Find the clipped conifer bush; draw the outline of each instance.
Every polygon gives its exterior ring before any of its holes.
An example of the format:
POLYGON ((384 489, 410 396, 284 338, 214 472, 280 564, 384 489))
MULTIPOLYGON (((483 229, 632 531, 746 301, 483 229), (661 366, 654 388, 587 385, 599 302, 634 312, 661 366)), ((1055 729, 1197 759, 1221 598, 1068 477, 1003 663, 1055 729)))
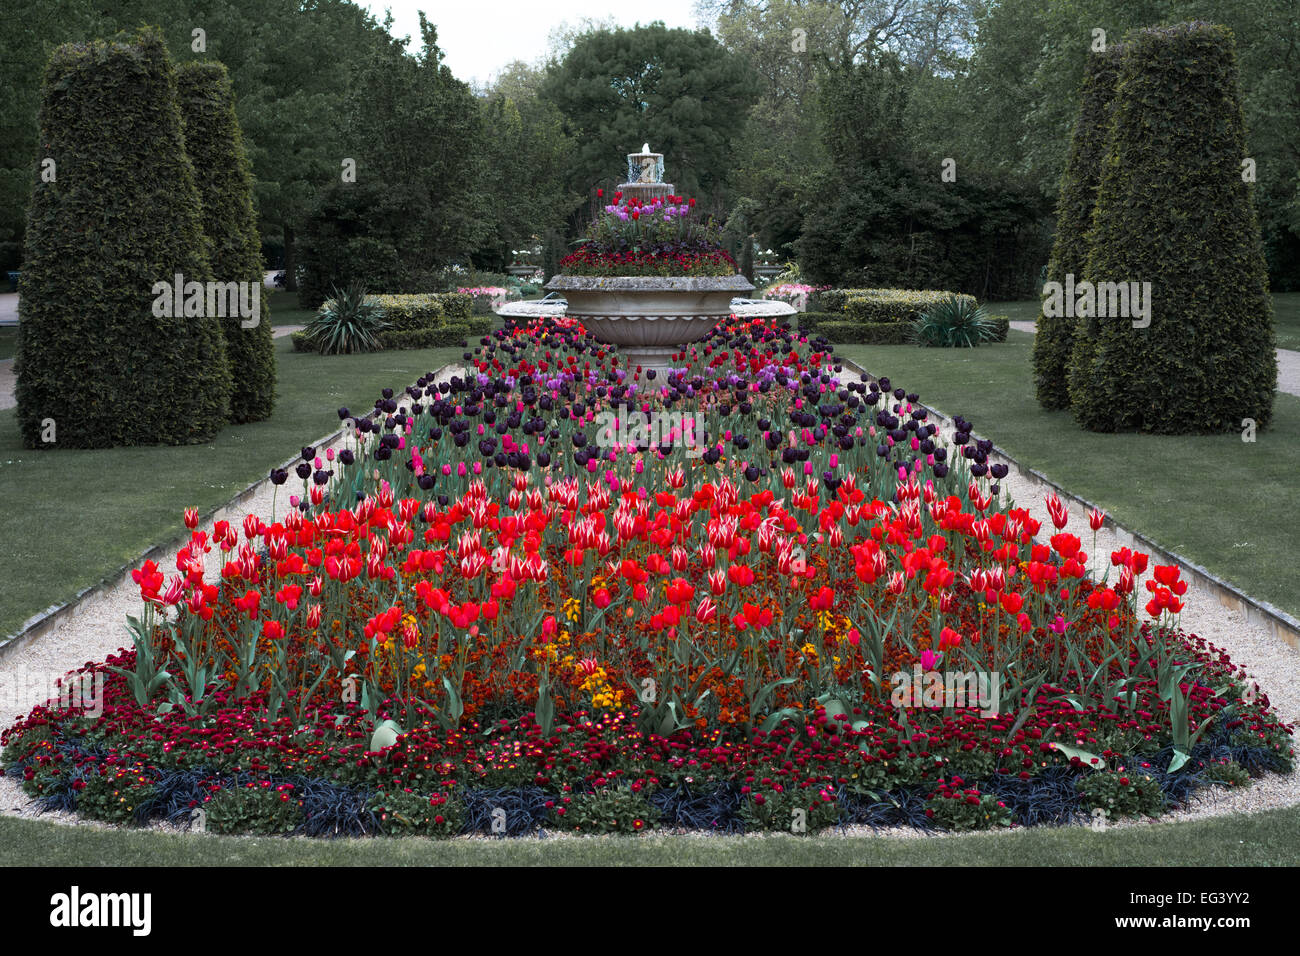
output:
POLYGON ((1094 431, 1135 430, 1162 434, 1239 431, 1247 418, 1262 429, 1271 418, 1277 375, 1275 341, 1264 256, 1250 185, 1244 181, 1245 135, 1232 33, 1226 27, 1195 22, 1136 31, 1125 38, 1110 140, 1100 182, 1083 281, 1090 283, 1151 283, 1147 317, 1099 317, 1088 309, 1086 291, 1075 290, 1085 307, 1071 359, 1069 390, 1072 410, 1080 425, 1094 431))
POLYGON ((186 147, 195 171, 203 209, 203 223, 211 272, 215 282, 249 282, 259 298, 256 323, 235 313, 220 319, 233 381, 229 420, 237 424, 268 419, 274 407, 276 368, 274 345, 262 267, 260 239, 253 203, 253 178, 235 111, 232 87, 225 66, 215 62, 190 62, 177 69, 178 97, 184 126, 186 147))
POLYGON ((183 137, 174 72, 161 37, 152 30, 131 38, 68 44, 55 49, 46 70, 39 120, 42 157, 54 160, 54 177, 38 175, 28 214, 16 368, 18 420, 27 447, 83 448, 206 441, 225 425, 229 410, 231 382, 222 333, 217 321, 159 306, 158 282, 206 282, 209 278, 198 192, 183 137), (55 440, 43 440, 52 421, 55 440))
MULTIPOLYGON (((1064 283, 1067 272, 1081 278, 1087 260, 1087 233, 1090 228, 1110 126, 1110 112, 1119 71, 1121 46, 1113 44, 1104 52, 1095 52, 1090 55, 1082 86, 1080 112, 1075 128, 1058 200, 1058 219, 1052 252, 1047 271, 1047 281, 1064 283)), ((1056 410, 1069 408, 1068 372, 1074 340, 1075 317, 1044 315, 1040 307, 1033 349, 1033 361, 1037 402, 1045 409, 1056 410)))

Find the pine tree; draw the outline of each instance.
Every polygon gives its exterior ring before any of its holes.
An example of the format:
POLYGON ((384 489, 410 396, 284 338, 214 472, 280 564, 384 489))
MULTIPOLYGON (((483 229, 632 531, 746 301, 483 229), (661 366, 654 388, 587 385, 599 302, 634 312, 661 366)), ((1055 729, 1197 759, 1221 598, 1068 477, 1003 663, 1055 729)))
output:
POLYGON ((224 66, 214 62, 191 62, 177 69, 178 95, 184 125, 186 149, 192 161, 202 201, 204 227, 212 276, 218 282, 249 282, 257 291, 259 307, 257 324, 247 328, 241 315, 229 315, 221 321, 233 381, 230 420, 236 423, 264 420, 273 413, 276 378, 276 364, 272 328, 264 285, 259 233, 253 203, 253 178, 236 115, 230 79, 224 66))
MULTIPOLYGON (((1112 45, 1108 50, 1091 54, 1083 82, 1080 113, 1075 127, 1058 201, 1058 221, 1046 278, 1050 282, 1064 283, 1067 273, 1081 280, 1087 258, 1087 233, 1090 228, 1105 150, 1109 139, 1110 111, 1118 75, 1121 45, 1112 45)), ((1074 341, 1075 317, 1043 315, 1040 308, 1033 350, 1033 358, 1037 401, 1044 409, 1057 410, 1069 407, 1068 372, 1074 341)))
POLYGON ((231 385, 222 332, 216 321, 159 307, 159 283, 205 282, 209 275, 193 168, 185 151, 173 69, 159 33, 150 30, 132 38, 63 45, 55 51, 46 70, 40 119, 42 160, 29 210, 16 366, 18 417, 25 445, 39 449, 49 419, 55 422, 56 447, 94 448, 121 445, 201 442, 210 438, 227 422, 231 385))
POLYGON ((1150 283, 1149 319, 1088 316, 1080 325, 1070 369, 1070 403, 1080 425, 1095 431, 1136 430, 1163 433, 1240 431, 1246 418, 1262 429, 1271 418, 1277 370, 1268 281, 1251 187, 1243 173, 1245 134, 1232 33, 1225 27, 1197 22, 1137 31, 1126 38, 1109 144, 1099 187, 1084 279, 1089 282, 1150 283))

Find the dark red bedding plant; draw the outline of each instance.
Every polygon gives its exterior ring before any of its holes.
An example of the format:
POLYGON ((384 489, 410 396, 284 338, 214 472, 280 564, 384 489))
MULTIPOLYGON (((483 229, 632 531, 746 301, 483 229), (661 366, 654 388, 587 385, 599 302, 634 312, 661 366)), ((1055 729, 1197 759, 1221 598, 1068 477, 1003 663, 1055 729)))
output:
POLYGON ((466 357, 470 374, 437 384, 427 375, 400 396, 386 390, 368 418, 340 408, 354 444, 337 457, 304 448, 288 513, 194 532, 169 573, 149 563, 136 575, 146 610, 132 622, 134 646, 95 668, 105 674, 102 715, 39 707, 5 735, 5 763, 41 801, 121 821, 213 809, 220 827, 306 832, 524 832, 537 827, 630 832, 659 827, 814 829, 839 822, 961 827, 1072 820, 1100 805, 1114 812, 1155 812, 1201 785, 1290 768, 1290 735, 1223 653, 1178 630, 1182 576, 1124 548, 1103 560, 1087 551, 1056 501, 1049 531, 1001 493, 1001 471, 961 418, 953 441, 943 442, 920 400, 888 382, 847 381, 827 344, 760 321, 733 321, 687 351, 666 382, 639 376, 574 322, 565 320, 487 337, 466 357), (1160 796, 1132 793, 1134 775, 1154 780, 1160 796))

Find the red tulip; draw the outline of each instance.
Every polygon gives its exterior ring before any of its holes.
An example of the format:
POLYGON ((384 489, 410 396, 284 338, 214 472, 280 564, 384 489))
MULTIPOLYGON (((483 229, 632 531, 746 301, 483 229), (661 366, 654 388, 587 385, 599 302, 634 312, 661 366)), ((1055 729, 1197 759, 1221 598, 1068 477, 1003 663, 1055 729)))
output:
POLYGON ((694 599, 695 589, 684 579, 679 577, 673 580, 667 587, 667 599, 671 604, 678 605, 688 604, 694 599))
POLYGON ((810 605, 813 610, 826 611, 832 607, 834 602, 834 592, 831 588, 823 586, 819 591, 809 597, 810 605))

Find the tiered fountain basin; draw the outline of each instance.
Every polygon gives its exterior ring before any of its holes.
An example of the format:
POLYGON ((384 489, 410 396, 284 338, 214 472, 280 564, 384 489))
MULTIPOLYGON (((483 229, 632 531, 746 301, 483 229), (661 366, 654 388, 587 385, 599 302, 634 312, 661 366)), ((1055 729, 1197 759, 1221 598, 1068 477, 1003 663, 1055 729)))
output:
POLYGON ((545 289, 563 293, 568 303, 566 315, 579 321, 603 343, 616 345, 631 365, 663 372, 674 366, 672 355, 704 337, 731 312, 731 298, 752 291, 754 287, 743 275, 717 277, 599 276, 572 276, 560 274, 547 283, 545 289))

